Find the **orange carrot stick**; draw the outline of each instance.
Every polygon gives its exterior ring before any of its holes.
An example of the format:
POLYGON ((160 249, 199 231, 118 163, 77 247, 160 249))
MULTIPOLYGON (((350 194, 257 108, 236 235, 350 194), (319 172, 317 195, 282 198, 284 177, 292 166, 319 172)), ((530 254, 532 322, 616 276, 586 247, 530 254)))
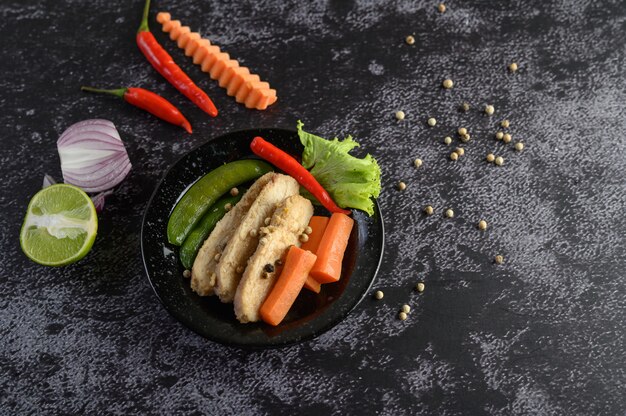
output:
POLYGON ((306 280, 304 284, 304 288, 316 293, 320 293, 321 289, 321 284, 315 280, 312 276, 309 275, 306 280))
POLYGON ((354 222, 351 218, 344 214, 338 213, 333 213, 329 221, 321 241, 316 252, 317 260, 310 273, 315 280, 321 283, 327 283, 339 281, 341 274, 342 262, 354 222))
POLYGON ((301 245, 301 249, 311 251, 314 255, 316 252, 322 239, 324 232, 328 224, 330 218, 322 216, 312 216, 308 226, 311 227, 312 231, 308 236, 308 240, 301 245))
POLYGON ((312 253, 295 246, 291 246, 286 257, 283 268, 274 286, 261 307, 259 312, 262 320, 271 325, 277 326, 285 317, 301 290, 317 257, 312 253))
MULTIPOLYGON (((307 250, 315 254, 317 251, 325 230, 329 221, 329 217, 318 216, 314 216, 310 219, 309 226, 313 231, 309 234, 307 242, 303 243, 301 247, 303 250, 307 250)), ((318 282, 311 276, 309 276, 306 281, 304 287, 316 293, 319 293, 321 289, 320 282, 318 282)))

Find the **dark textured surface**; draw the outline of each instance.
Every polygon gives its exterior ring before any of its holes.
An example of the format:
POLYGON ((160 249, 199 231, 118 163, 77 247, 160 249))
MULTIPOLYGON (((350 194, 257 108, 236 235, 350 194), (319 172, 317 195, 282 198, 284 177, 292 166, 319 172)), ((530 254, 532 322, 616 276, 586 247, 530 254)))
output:
POLYGON ((2 136, 0 216, 0 414, 68 413, 143 414, 270 414, 285 413, 495 415, 626 414, 625 279, 626 139, 626 79, 624 75, 626 6, 623 1, 510 1, 450 2, 446 14, 437 13, 434 2, 345 1, 287 2, 156 1, 152 10, 166 9, 260 73, 278 90, 279 102, 263 114, 240 107, 159 33, 156 37, 215 100, 222 115, 212 121, 167 85, 138 52, 133 40, 142 6, 139 1, 29 1, 3 1, 0 10, 2 136), (231 130, 254 127, 293 127, 300 117, 310 130, 324 135, 351 133, 380 160, 384 173, 381 206, 386 215, 387 251, 376 285, 385 291, 384 301, 365 300, 342 324, 313 341, 279 350, 249 352, 208 342, 180 325, 163 310, 146 281, 139 256, 139 223, 146 202, 159 177, 176 158, 203 141, 231 130), (92 116, 114 120, 127 145, 134 169, 100 216, 100 232, 92 252, 81 263, 61 269, 47 269, 28 262, 19 250, 17 233, 29 199, 38 189, 44 172, 61 177, 54 141, 69 124, 92 116), (162 94, 181 108, 196 129, 192 136, 112 99, 80 94, 80 84, 144 86, 162 94), (464 124, 474 137, 461 161, 449 162, 442 139, 464 124), (510 118, 513 137, 524 141, 527 149, 520 155, 493 139, 497 121, 510 118), (489 150, 505 156, 505 165, 499 168, 482 161, 489 150), (406 322, 396 320, 398 308, 406 302, 414 308, 406 322), (492 102, 497 113, 489 119, 475 109, 492 102), (463 99, 475 106, 468 115, 455 111, 463 99), (489 231, 481 233, 474 227, 480 217, 490 221, 489 231), (439 83, 448 76, 456 81, 453 91, 442 90, 439 83), (437 215, 424 218, 420 207, 432 203, 437 215), (421 278, 427 290, 420 296, 410 289, 421 278), (516 75, 505 71, 512 59, 521 65, 516 75), (442 219, 445 206, 455 209, 455 219, 442 219), (400 178, 409 184, 402 194, 393 188, 400 178), (410 163, 419 154, 425 165, 416 171, 410 163), (402 39, 414 32, 417 44, 408 47, 402 39), (397 123, 392 114, 402 108, 407 119, 397 123), (497 252, 507 260, 498 267, 491 262, 497 252), (424 125, 430 115, 440 121, 434 129, 424 125))

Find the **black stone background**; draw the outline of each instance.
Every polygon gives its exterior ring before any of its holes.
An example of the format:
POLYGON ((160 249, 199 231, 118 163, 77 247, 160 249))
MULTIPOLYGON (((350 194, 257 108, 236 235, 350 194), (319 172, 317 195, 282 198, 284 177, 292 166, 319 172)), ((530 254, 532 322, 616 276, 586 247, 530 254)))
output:
POLYGON ((176 60, 214 99, 222 114, 212 120, 168 85, 143 58, 133 41, 142 10, 141 1, 2 1, 0 7, 1 82, 0 225, 0 414, 260 414, 626 415, 625 293, 626 124, 624 58, 626 39, 626 3, 622 1, 449 1, 446 14, 438 14, 435 1, 154 1, 150 23, 157 37, 176 60), (360 155, 370 151, 382 163, 384 188, 379 200, 386 217, 386 251, 375 287, 386 292, 383 301, 366 298, 344 322, 313 341, 282 349, 252 352, 207 342, 172 319, 159 304, 144 275, 139 250, 140 219, 151 191, 167 167, 192 147, 230 130, 257 127, 293 128, 300 117, 311 131, 327 136, 353 134, 361 143, 360 155), (55 140, 73 122, 95 117, 113 120, 125 141, 134 168, 117 193, 107 201, 94 249, 82 262, 53 270, 30 263, 19 251, 18 232, 28 201, 39 190, 44 172, 61 178, 55 140), (153 16, 165 9, 225 49, 276 87, 280 100, 266 112, 248 111, 229 97, 162 34, 153 16), (82 83, 106 87, 145 86, 169 99, 189 117, 196 132, 191 136, 119 101, 80 93, 82 83), (460 161, 451 162, 442 139, 466 125, 473 137, 460 161), (527 145, 521 155, 493 139, 499 120, 509 118, 512 136, 527 145), (483 159, 489 151, 506 157, 502 168, 487 164, 483 159), (405 323, 395 318, 404 302, 414 309, 405 323), (478 110, 491 102, 497 111, 490 119, 478 110), (456 111, 462 100, 474 105, 468 115, 456 111), (434 205, 436 214, 426 218, 420 211, 425 204, 434 205), (439 87, 446 76, 456 81, 450 92, 439 87), (421 295, 411 290, 423 278, 428 289, 421 295), (485 233, 475 228, 481 217, 491 225, 485 233), (454 220, 441 217, 446 207, 456 210, 454 220), (516 74, 505 71, 511 60, 520 63, 516 74), (413 32, 417 42, 410 47, 402 40, 413 32), (507 258, 504 265, 492 264, 498 252, 507 258), (425 161, 418 171, 411 164, 417 155, 425 161), (405 192, 395 190, 398 179, 409 184, 405 192), (405 121, 395 121, 394 111, 405 110, 405 121), (432 115, 438 126, 429 129, 424 122, 432 115))

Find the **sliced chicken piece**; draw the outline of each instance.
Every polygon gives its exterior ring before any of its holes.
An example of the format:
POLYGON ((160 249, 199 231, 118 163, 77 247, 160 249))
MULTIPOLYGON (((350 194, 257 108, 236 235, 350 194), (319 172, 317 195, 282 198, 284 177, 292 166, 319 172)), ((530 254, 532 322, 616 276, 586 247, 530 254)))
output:
POLYGON ((215 293, 219 295, 221 301, 227 303, 232 302, 238 285, 248 260, 257 247, 259 239, 258 233, 260 228, 264 226, 266 218, 271 217, 279 203, 288 197, 299 193, 299 185, 296 180, 289 176, 280 174, 276 174, 262 190, 232 235, 219 259, 216 269, 216 282, 215 293))
POLYGON ((294 195, 284 200, 276 209, 271 219, 270 225, 261 229, 263 235, 253 255, 249 260, 236 292, 234 300, 235 313, 239 321, 243 323, 256 321, 260 319, 259 310, 277 279, 276 266, 277 260, 283 259, 291 245, 301 246, 299 238, 306 228, 313 213, 313 207, 310 201, 299 195, 294 195))
POLYGON ((243 218, 255 201, 262 190, 277 174, 270 171, 255 181, 242 198, 217 224, 203 244, 196 257, 192 269, 191 284, 191 288, 201 296, 213 295, 216 278, 215 269, 217 263, 215 260, 216 255, 222 252, 224 248, 243 218))

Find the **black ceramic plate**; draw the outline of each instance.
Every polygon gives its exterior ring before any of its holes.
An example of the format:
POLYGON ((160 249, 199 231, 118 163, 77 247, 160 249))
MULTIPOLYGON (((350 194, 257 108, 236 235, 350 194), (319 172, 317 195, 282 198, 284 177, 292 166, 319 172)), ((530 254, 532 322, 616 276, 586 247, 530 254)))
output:
MULTIPOLYGON (((260 129, 234 132, 209 141, 186 154, 171 167, 159 184, 153 194, 144 214, 141 236, 141 247, 144 264, 148 278, 157 296, 168 311, 182 323, 199 334, 211 340, 226 344, 255 347, 276 346, 290 344, 314 337, 336 325, 350 312, 367 293, 376 275, 383 254, 384 234, 382 217, 377 204, 374 217, 368 217, 364 212, 353 210, 353 217, 356 221, 343 262, 342 276, 339 282, 323 285, 319 295, 304 289, 283 322, 276 328, 263 323, 241 324, 236 320, 232 304, 222 304, 216 296, 200 297, 191 290, 189 279, 183 278, 183 267, 178 258, 178 248, 167 243, 166 230, 169 215, 181 194, 195 181, 221 164, 244 158, 255 158, 248 145, 257 134, 298 158, 303 150, 295 131, 276 129, 260 129)), ((322 208, 315 208, 318 214, 328 213, 322 208)))

